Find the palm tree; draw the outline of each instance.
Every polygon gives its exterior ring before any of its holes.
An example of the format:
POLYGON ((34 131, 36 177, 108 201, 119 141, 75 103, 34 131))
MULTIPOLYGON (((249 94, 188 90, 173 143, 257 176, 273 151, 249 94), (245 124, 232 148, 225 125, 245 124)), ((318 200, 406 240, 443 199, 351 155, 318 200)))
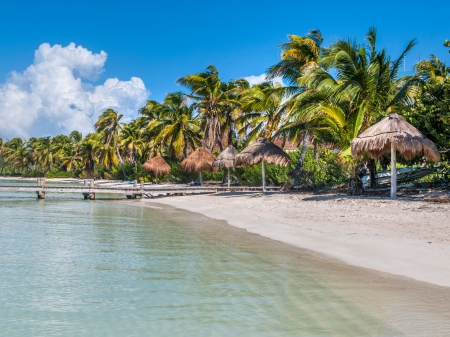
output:
POLYGON ((0 175, 3 175, 3 173, 5 166, 5 160, 4 155, 5 147, 5 143, 1 137, 0 138, 0 156, 1 168, 0 175))
POLYGON ((122 159, 120 153, 119 148, 117 145, 117 137, 121 128, 121 123, 120 121, 124 114, 119 114, 112 109, 108 109, 101 114, 98 120, 95 124, 94 127, 97 132, 102 134, 102 138, 104 145, 101 149, 103 162, 107 164, 106 167, 110 167, 111 165, 116 163, 115 157, 116 155, 121 165, 123 174, 124 180, 128 180, 127 179, 122 159))
MULTIPOLYGON (((349 40, 339 40, 331 46, 330 53, 326 56, 328 64, 332 65, 336 75, 334 76, 324 67, 320 66, 320 61, 317 66, 308 68, 298 80, 298 86, 305 89, 293 96, 288 104, 290 108, 289 117, 282 131, 304 130, 307 126, 319 130, 327 129, 337 140, 337 144, 344 149, 342 156, 350 154, 348 148, 351 140, 355 135, 355 131, 359 132, 387 113, 398 110, 403 106, 412 102, 416 90, 414 85, 417 81, 416 77, 397 78, 398 72, 406 55, 415 45, 415 40, 410 41, 400 57, 393 61, 388 58, 385 50, 377 51, 376 46, 376 30, 371 28, 366 37, 369 42, 368 46, 359 45, 349 40)), ((375 177, 374 162, 369 167, 372 177, 375 177)))
POLYGON ((162 144, 166 146, 168 155, 178 158, 186 158, 189 150, 193 150, 201 145, 200 134, 200 128, 198 125, 198 119, 194 119, 194 105, 186 105, 186 97, 179 91, 174 93, 169 93, 165 98, 159 109, 161 109, 161 114, 160 119, 157 124, 153 124, 153 127, 157 127, 159 132, 153 140, 154 145, 162 144))
POLYGON ((247 90, 246 94, 243 98, 242 108, 244 112, 236 121, 243 126, 239 131, 240 137, 246 137, 247 143, 255 141, 258 137, 273 138, 278 130, 281 122, 284 116, 283 102, 286 93, 283 89, 282 85, 278 83, 274 84, 271 82, 264 82, 264 83, 256 85, 247 90))
POLYGON ((141 132, 142 129, 137 121, 133 121, 128 124, 124 124, 122 128, 121 132, 119 136, 119 144, 124 150, 123 154, 126 159, 129 163, 134 165, 135 169, 135 173, 137 176, 137 164, 139 160, 142 156, 144 149, 146 145, 141 132))
POLYGON ((211 65, 207 67, 205 72, 201 72, 193 75, 189 75, 178 79, 177 83, 185 86, 191 90, 191 94, 187 95, 187 96, 195 101, 194 106, 198 111, 205 122, 204 125, 204 132, 202 145, 210 151, 217 145, 221 147, 221 137, 220 118, 222 113, 221 108, 221 104, 226 100, 226 96, 223 84, 219 77, 217 69, 211 65))
MULTIPOLYGON (((222 111, 220 120, 221 138, 222 140, 227 139, 227 146, 232 145, 234 139, 236 135, 237 128, 241 129, 242 125, 238 121, 239 117, 246 113, 243 110, 243 106, 247 93, 250 88, 248 81, 244 79, 237 79, 239 80, 223 83, 224 98, 221 103, 221 111, 222 111)), ((221 142, 219 144, 219 148, 222 152, 221 142)))
POLYGON ((322 33, 318 30, 311 30, 305 37, 294 35, 288 35, 289 41, 280 45, 282 50, 281 55, 281 60, 277 63, 269 68, 267 74, 267 78, 270 79, 280 76, 294 86, 297 84, 297 79, 302 75, 304 71, 311 67, 315 67, 319 63, 322 55, 322 65, 326 60, 324 53, 325 49, 320 48, 323 41, 322 33))
POLYGON ((11 165, 15 172, 19 170, 23 173, 28 167, 28 154, 27 150, 25 146, 25 142, 20 138, 14 138, 7 142, 6 142, 5 146, 4 155, 8 164, 11 165))
MULTIPOLYGON (((288 93, 297 93, 305 88, 298 83, 298 79, 311 69, 317 68, 320 64, 322 68, 326 69, 330 61, 329 55, 329 51, 321 46, 323 39, 321 32, 318 30, 311 30, 303 37, 292 35, 288 35, 289 41, 281 45, 282 52, 280 61, 268 69, 268 79, 272 79, 279 76, 286 80, 292 87, 285 89, 288 93)), ((301 128, 296 130, 302 133, 302 143, 301 154, 296 165, 295 171, 299 172, 303 164, 306 153, 306 148, 310 130, 309 128, 301 128)), ((290 138, 294 141, 298 136, 297 132, 291 133, 290 138)), ((306 127, 308 124, 304 124, 306 127)))

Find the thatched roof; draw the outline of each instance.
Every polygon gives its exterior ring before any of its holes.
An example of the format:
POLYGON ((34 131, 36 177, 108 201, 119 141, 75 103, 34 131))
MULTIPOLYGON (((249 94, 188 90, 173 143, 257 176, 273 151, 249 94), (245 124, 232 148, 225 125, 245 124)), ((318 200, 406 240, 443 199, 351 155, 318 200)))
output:
POLYGON ((286 166, 291 162, 290 158, 282 149, 271 142, 265 138, 259 138, 258 140, 247 147, 240 153, 236 156, 235 161, 235 165, 238 166, 246 165, 249 166, 259 163, 263 158, 266 163, 274 164, 282 166, 286 166))
POLYGON ((235 158, 238 153, 236 149, 231 145, 230 145, 218 155, 214 161, 212 165, 213 167, 224 168, 234 167, 235 159, 235 158))
POLYGON ((191 172, 207 171, 211 171, 215 170, 212 165, 214 161, 215 157, 213 154, 203 147, 199 147, 193 152, 185 159, 183 161, 180 168, 182 171, 191 172))
POLYGON ((357 138, 353 139, 351 143, 351 149, 353 157, 359 157, 362 153, 367 152, 370 157, 376 160, 380 158, 382 154, 389 152, 393 141, 396 145, 397 151, 402 154, 405 159, 409 160, 423 153, 427 159, 436 162, 440 161, 440 155, 435 145, 418 130, 398 115, 394 113, 383 118, 379 123, 373 125, 360 134, 357 138))
POLYGON ((167 174, 170 172, 171 168, 165 161, 161 156, 155 156, 146 161, 142 167, 142 169, 146 172, 155 173, 153 174, 162 175, 167 174))

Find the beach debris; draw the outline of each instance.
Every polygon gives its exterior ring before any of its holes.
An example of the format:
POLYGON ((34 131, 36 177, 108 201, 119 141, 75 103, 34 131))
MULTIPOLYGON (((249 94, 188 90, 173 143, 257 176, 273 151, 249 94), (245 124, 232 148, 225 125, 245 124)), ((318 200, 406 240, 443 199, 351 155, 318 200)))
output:
POLYGON ((436 162, 440 162, 440 155, 438 150, 434 143, 426 137, 418 130, 397 114, 393 113, 385 117, 379 122, 373 125, 364 131, 351 142, 351 152, 354 157, 359 157, 365 152, 373 159, 378 160, 384 153, 391 152, 391 198, 395 200, 397 192, 396 151, 400 152, 407 161, 423 153, 427 160, 436 162))
POLYGON ((450 197, 446 195, 442 195, 440 196, 432 196, 424 198, 423 201, 429 202, 440 203, 450 203, 450 197))

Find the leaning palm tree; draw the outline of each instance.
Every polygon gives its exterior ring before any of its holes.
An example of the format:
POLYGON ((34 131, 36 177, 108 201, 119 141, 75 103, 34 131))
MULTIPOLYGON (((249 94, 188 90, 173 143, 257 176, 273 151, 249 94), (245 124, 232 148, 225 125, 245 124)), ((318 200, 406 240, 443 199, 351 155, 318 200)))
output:
POLYGON ((105 160, 110 163, 115 163, 113 152, 115 152, 120 163, 121 164, 124 180, 127 180, 122 158, 121 157, 119 149, 117 142, 117 137, 122 126, 120 121, 123 115, 118 113, 112 109, 106 109, 100 116, 94 127, 97 132, 102 133, 102 138, 105 146, 103 147, 105 160), (112 149, 111 151, 110 146, 112 149))

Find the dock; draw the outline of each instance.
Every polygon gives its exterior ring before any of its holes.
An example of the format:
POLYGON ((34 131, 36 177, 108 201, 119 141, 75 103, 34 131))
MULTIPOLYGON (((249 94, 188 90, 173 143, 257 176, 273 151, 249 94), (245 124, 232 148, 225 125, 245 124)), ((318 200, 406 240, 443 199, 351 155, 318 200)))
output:
MULTIPOLYGON (((173 186, 167 187, 149 186, 139 185, 141 186, 119 187, 109 187, 87 186, 63 186, 49 185, 45 186, 27 185, 20 185, 4 186, 0 185, 0 192, 10 192, 35 193, 39 199, 44 199, 48 193, 76 193, 82 195, 85 200, 95 200, 97 194, 104 194, 108 195, 117 194, 125 196, 128 199, 133 199, 146 197, 151 198, 166 196, 177 196, 199 194, 207 194, 233 192, 263 192, 262 187, 247 187, 243 186, 233 187, 197 186, 187 187, 173 186)), ((266 187, 266 191, 275 192, 279 190, 279 187, 266 187)))

